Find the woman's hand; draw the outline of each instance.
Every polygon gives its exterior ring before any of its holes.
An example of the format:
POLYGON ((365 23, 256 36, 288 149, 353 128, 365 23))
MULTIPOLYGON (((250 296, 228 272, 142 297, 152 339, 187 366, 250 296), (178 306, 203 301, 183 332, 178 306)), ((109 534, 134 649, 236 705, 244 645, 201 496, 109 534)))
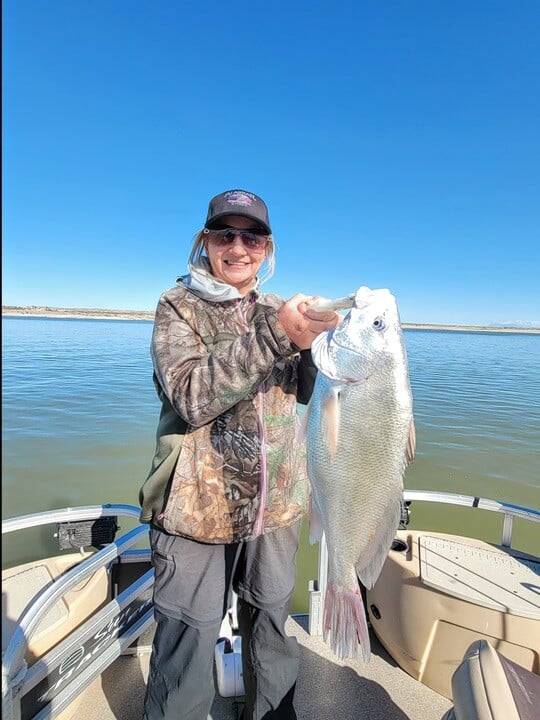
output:
POLYGON ((341 316, 333 311, 316 311, 310 308, 310 304, 317 300, 319 296, 307 296, 300 294, 296 294, 286 302, 282 306, 278 312, 279 319, 290 340, 301 349, 308 349, 317 335, 333 328, 340 322, 341 316))

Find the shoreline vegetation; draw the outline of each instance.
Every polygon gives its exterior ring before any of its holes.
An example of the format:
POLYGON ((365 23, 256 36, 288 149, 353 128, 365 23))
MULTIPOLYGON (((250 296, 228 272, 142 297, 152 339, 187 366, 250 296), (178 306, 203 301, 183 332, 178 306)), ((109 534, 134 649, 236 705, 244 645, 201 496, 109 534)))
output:
MULTIPOLYGON (((35 317, 65 319, 78 319, 137 320, 154 321, 154 311, 121 310, 94 308, 64 308, 45 306, 9 306, 2 306, 2 317, 35 317)), ((475 332, 540 334, 540 327, 500 326, 478 326, 442 324, 421 324, 404 322, 401 326, 405 329, 422 330, 464 331, 475 332)))

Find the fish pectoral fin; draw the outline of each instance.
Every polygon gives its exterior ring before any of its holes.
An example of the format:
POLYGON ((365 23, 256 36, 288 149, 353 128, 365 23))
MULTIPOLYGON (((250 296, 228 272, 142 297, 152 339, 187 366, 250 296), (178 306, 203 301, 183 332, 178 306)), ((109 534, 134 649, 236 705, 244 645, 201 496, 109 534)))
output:
POLYGON ((416 444, 416 433, 415 426, 414 417, 413 417, 410 424, 408 441, 406 449, 406 459, 408 465, 413 462, 415 456, 416 444))
POLYGON ((309 540, 311 545, 322 540, 324 529, 321 515, 312 495, 310 499, 309 518, 309 540))
POLYGON ((307 404, 306 410, 303 417, 298 430, 298 440, 299 444, 305 443, 307 439, 307 433, 309 424, 309 420, 311 412, 312 404, 311 400, 307 404))
POLYGON ((337 452, 339 442, 340 410, 341 392, 339 388, 333 388, 331 392, 325 397, 322 406, 322 440, 326 446, 329 454, 332 458, 337 452))

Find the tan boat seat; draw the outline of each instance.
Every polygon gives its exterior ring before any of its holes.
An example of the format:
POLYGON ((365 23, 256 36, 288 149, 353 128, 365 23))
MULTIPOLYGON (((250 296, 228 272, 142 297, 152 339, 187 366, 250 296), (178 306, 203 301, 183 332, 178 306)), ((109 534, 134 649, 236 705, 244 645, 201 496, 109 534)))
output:
POLYGON ((445 716, 444 720, 538 720, 540 709, 540 676, 526 669, 497 652, 487 640, 481 639, 472 643, 465 654, 464 658, 452 676, 452 689, 454 708, 445 716))
MULTIPOLYGON (((108 602, 110 593, 108 572, 106 568, 102 567, 74 587, 55 603, 43 617, 30 637, 26 659, 29 665, 42 656, 108 602)), ((45 588, 49 587, 68 570, 90 554, 71 553, 26 564, 2 571, 2 653, 6 649, 23 612, 45 588)))

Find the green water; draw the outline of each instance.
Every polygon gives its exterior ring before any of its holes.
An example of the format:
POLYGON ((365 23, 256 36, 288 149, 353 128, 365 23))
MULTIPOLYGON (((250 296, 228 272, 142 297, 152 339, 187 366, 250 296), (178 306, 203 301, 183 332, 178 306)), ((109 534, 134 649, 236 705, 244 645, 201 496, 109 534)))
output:
MULTIPOLYGON (((152 323, 140 322, 3 318, 3 413, 2 424, 3 518, 62 507, 111 502, 138 504, 138 491, 151 464, 159 405, 152 382, 149 347, 152 323)), ((417 431, 417 457, 405 474, 405 488, 474 495, 540 509, 540 335, 405 331, 417 431)), ((466 508, 414 502, 410 527, 469 535, 492 542, 499 542, 502 516, 466 508)), ((55 551, 54 528, 44 528, 5 537, 2 556, 3 568, 34 558, 37 546, 42 557, 55 551)), ((308 583, 317 576, 317 546, 309 546, 306 522, 297 559, 298 577, 293 606, 295 613, 308 609, 308 583)), ((515 521, 514 546, 540 556, 540 525, 515 521)))

